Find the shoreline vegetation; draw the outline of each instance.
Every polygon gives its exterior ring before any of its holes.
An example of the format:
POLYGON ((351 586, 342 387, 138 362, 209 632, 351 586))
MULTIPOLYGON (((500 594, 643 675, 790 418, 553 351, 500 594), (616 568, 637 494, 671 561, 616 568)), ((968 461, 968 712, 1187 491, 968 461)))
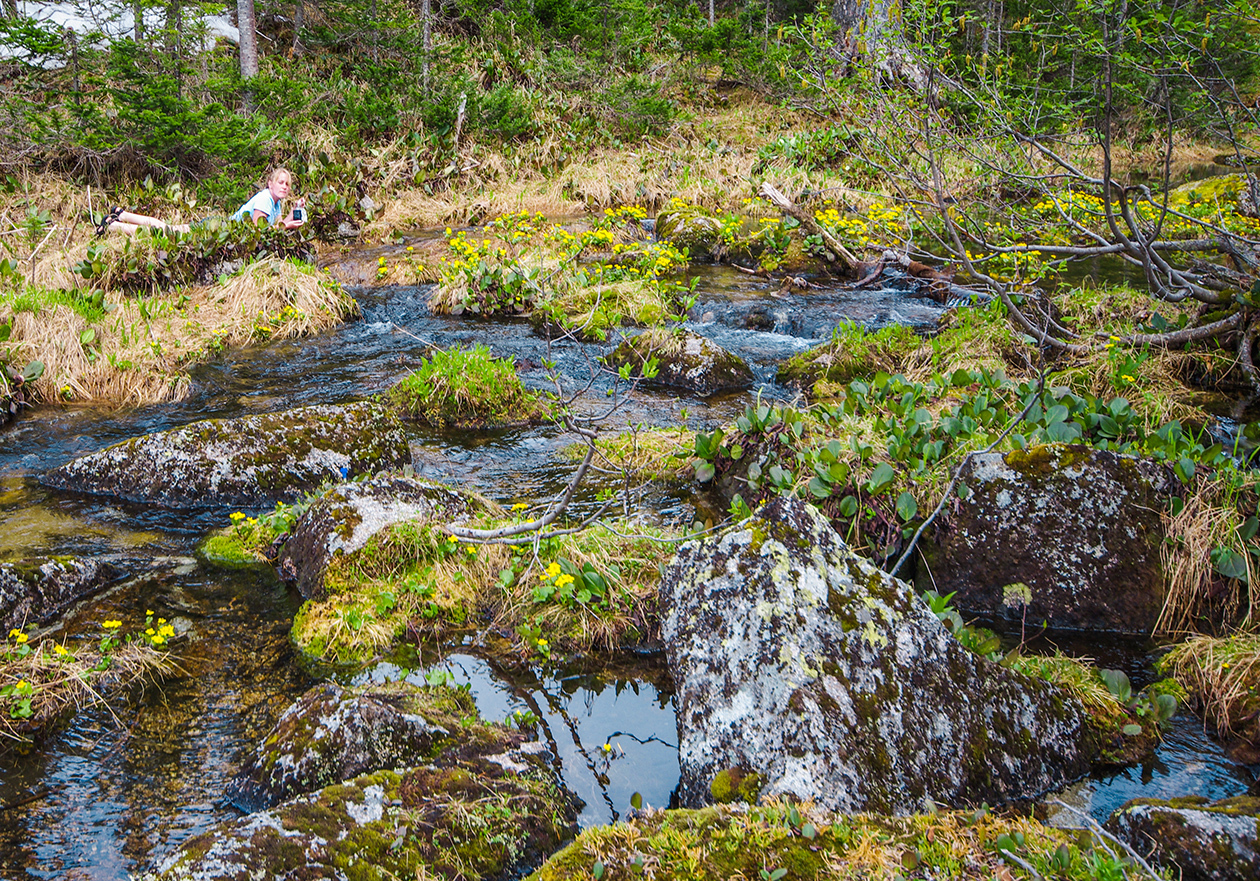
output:
MULTIPOLYGON (((1153 634, 1168 647, 1153 684, 1136 692, 1125 674, 1060 654, 1044 657, 1007 646, 932 590, 923 599, 957 639, 981 657, 1057 684, 1086 707, 1102 761, 1129 762, 1153 749, 1179 703, 1194 706, 1242 757, 1259 753, 1260 485, 1253 468, 1260 432, 1260 180, 1260 20, 1242 0, 1193 7, 1157 2, 1120 15, 1106 4, 868 4, 896 20, 844 21, 846 4, 676 5, 637 0, 612 7, 462 0, 440 3, 259 4, 264 53, 225 43, 196 49, 197 12, 112 41, 74 37, 41 21, 0 15, 0 35, 14 50, 0 62, 0 342, 6 410, 176 402, 190 392, 188 369, 231 348, 323 333, 361 314, 349 287, 426 286, 430 312, 470 320, 528 320, 537 334, 605 345, 645 331, 651 352, 615 371, 613 398, 687 349, 675 329, 694 315, 697 265, 734 266, 770 297, 892 278, 911 295, 948 307, 934 332, 846 324, 776 369, 786 400, 753 399, 728 425, 625 427, 578 417, 550 363, 556 395, 522 388, 515 364, 485 348, 436 350, 380 400, 433 431, 553 424, 580 440, 563 454, 576 475, 561 499, 527 499, 461 523, 394 521, 354 553, 335 556, 292 623, 291 640, 313 662, 361 663, 405 643, 490 635, 512 661, 541 665, 586 652, 659 646, 658 558, 688 534, 718 529, 782 495, 810 501, 855 551, 895 573, 948 505, 972 492, 960 476, 975 455, 996 453, 1043 477, 1097 452, 1152 461, 1172 486, 1158 513, 1163 610, 1153 634), (603 510, 630 512, 631 488, 654 480, 692 495, 706 513, 684 534, 627 519, 575 522, 565 508, 593 461, 603 510), (249 194, 273 164, 291 167, 311 220, 289 233, 214 219, 249 194), (194 229, 96 236, 94 225, 113 203, 194 229)), ((790 858, 804 876, 975 864, 994 877, 1115 877, 1122 860, 1079 848, 1059 832, 984 814, 842 821, 774 802, 750 810, 638 815, 633 824, 586 831, 538 877, 627 876, 650 860, 721 839, 772 845, 784 864, 710 859, 705 870, 785 879, 790 858)), ((53 644, 32 627, 13 628, 0 651, 0 734, 22 738, 96 696, 94 674, 113 668, 119 687, 177 669, 161 628, 117 642, 114 621, 80 647, 53 644), (87 690, 64 688, 71 662, 87 690)), ((252 517, 240 511, 201 550, 212 563, 268 565, 313 498, 252 517)), ((1032 602, 1028 585, 1012 582, 1012 604, 1032 602)))

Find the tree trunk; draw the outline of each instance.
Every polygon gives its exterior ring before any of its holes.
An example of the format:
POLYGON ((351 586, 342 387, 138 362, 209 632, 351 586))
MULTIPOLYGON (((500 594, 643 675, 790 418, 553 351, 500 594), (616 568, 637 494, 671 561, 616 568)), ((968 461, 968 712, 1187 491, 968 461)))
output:
POLYGON ((709 0, 708 7, 708 23, 710 27, 713 27, 715 23, 715 0, 709 0))
POLYGON ((432 50, 432 11, 431 0, 423 0, 422 10, 423 24, 423 48, 422 71, 422 86, 425 94, 429 93, 430 73, 430 61, 432 50))
POLYGON ((239 46, 240 70, 242 79, 247 81, 259 73, 259 64, 255 7, 254 0, 237 0, 237 14, 239 34, 239 46))
POLYGON ((912 55, 904 36, 901 21, 902 0, 833 0, 832 17, 845 35, 845 43, 853 57, 865 56, 874 71, 891 80, 905 82, 921 93, 926 93, 929 87, 927 72, 912 55))
POLYGON ((300 37, 304 27, 305 21, 305 3, 301 0, 296 0, 293 23, 294 29, 293 43, 291 49, 291 54, 294 56, 300 55, 301 51, 300 37))
POLYGON ((133 0, 131 5, 133 17, 133 34, 135 42, 138 44, 143 43, 145 30, 143 16, 144 12, 141 0, 133 0))

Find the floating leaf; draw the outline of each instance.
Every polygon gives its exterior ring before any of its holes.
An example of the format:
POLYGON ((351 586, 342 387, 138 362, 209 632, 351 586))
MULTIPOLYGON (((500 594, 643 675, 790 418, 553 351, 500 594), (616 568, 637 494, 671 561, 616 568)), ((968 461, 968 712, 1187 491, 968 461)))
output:
POLYGON ((641 793, 636 791, 631 795, 630 802, 631 807, 635 810, 641 810, 643 801, 641 793))

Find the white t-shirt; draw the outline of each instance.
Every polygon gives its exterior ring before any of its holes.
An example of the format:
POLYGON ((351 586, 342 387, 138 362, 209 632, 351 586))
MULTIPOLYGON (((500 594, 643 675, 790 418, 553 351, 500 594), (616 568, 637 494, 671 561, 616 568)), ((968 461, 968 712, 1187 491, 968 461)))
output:
POLYGON ((269 189, 264 188, 243 205, 236 213, 232 215, 232 219, 253 221, 253 211, 260 211, 267 215, 267 225, 273 225, 281 218, 282 203, 273 199, 269 189))

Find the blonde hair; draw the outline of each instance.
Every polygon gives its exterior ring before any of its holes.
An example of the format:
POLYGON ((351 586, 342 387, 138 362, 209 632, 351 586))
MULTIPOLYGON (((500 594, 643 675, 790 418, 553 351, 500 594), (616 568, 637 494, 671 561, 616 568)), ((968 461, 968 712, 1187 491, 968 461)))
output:
POLYGON ((269 184, 276 180, 281 174, 289 175, 291 182, 294 176, 288 169, 282 166, 276 166, 270 173, 267 178, 266 183, 269 184))

